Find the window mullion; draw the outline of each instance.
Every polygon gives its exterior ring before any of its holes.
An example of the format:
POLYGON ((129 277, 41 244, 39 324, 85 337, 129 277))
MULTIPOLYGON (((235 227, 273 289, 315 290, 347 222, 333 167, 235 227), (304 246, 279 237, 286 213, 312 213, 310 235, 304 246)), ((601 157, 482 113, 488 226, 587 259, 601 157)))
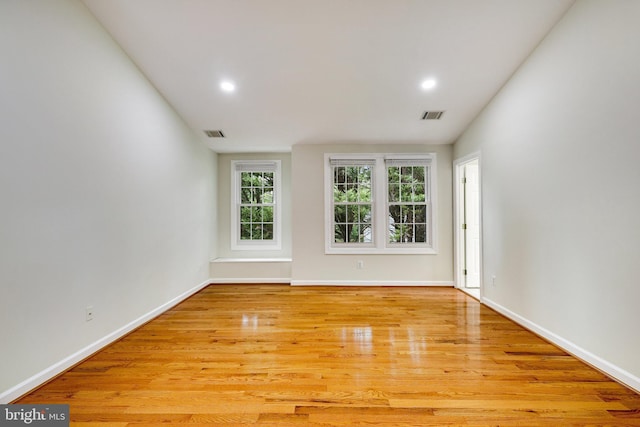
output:
POLYGON ((386 246, 388 224, 387 226, 388 208, 388 194, 386 170, 384 160, 380 159, 376 162, 375 171, 375 178, 372 183, 375 193, 375 200, 373 206, 375 212, 374 235, 376 248, 381 249, 386 246))

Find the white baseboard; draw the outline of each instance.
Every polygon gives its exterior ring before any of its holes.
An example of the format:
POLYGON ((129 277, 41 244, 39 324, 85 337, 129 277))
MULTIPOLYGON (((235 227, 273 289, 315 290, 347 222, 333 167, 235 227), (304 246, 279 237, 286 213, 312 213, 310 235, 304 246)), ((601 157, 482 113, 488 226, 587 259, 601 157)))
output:
POLYGON ((442 286, 453 287, 453 282, 449 281, 377 281, 331 280, 295 280, 290 282, 292 286, 395 286, 399 287, 404 286, 442 286))
POLYGON ((499 313, 549 341, 574 356, 623 384, 640 393, 640 378, 586 350, 550 331, 485 297, 483 297, 482 302, 499 313))
POLYGON ((217 284, 287 284, 291 283, 291 278, 287 277, 288 278, 214 278, 210 279, 209 283, 214 285, 217 284))
POLYGON ((418 287, 433 286, 440 286, 453 287, 453 282, 447 281, 364 281, 342 280, 293 280, 289 277, 285 278, 211 278, 209 283, 213 285, 218 284, 289 284, 292 286, 414 286, 418 287))
POLYGON ((112 343, 188 298, 210 284, 209 279, 158 307, 126 325, 120 328, 60 361, 0 394, 0 404, 6 404, 16 399, 48 381, 58 375, 112 343))

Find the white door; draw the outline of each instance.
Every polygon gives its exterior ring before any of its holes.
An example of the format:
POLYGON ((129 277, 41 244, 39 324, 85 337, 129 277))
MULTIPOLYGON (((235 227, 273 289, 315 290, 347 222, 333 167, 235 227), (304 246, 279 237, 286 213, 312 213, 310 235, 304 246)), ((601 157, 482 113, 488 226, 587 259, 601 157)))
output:
POLYGON ((466 271, 465 280, 465 287, 470 288, 478 288, 480 285, 480 217, 479 194, 479 168, 478 161, 474 160, 464 165, 464 203, 465 243, 465 267, 466 271))

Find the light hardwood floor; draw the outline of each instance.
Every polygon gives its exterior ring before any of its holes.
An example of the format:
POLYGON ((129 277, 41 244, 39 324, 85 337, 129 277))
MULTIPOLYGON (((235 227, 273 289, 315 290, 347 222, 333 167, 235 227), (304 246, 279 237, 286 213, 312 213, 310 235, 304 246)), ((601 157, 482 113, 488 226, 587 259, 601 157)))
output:
POLYGON ((452 288, 415 288, 293 287, 281 285, 213 285, 15 403, 69 403, 73 426, 108 426, 211 425, 256 423, 276 425, 410 425, 537 426, 597 425, 640 426, 640 396, 452 288))

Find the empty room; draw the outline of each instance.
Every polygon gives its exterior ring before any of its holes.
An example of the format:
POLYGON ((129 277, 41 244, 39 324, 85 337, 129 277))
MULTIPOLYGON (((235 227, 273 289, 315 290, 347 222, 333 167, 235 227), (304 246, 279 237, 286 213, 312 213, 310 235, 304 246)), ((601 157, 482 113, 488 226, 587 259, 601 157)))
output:
POLYGON ((0 0, 0 425, 50 425, 39 416, 73 426, 265 425, 640 425, 640 279, 640 231, 634 211, 640 208, 640 125, 640 0, 0 0))

